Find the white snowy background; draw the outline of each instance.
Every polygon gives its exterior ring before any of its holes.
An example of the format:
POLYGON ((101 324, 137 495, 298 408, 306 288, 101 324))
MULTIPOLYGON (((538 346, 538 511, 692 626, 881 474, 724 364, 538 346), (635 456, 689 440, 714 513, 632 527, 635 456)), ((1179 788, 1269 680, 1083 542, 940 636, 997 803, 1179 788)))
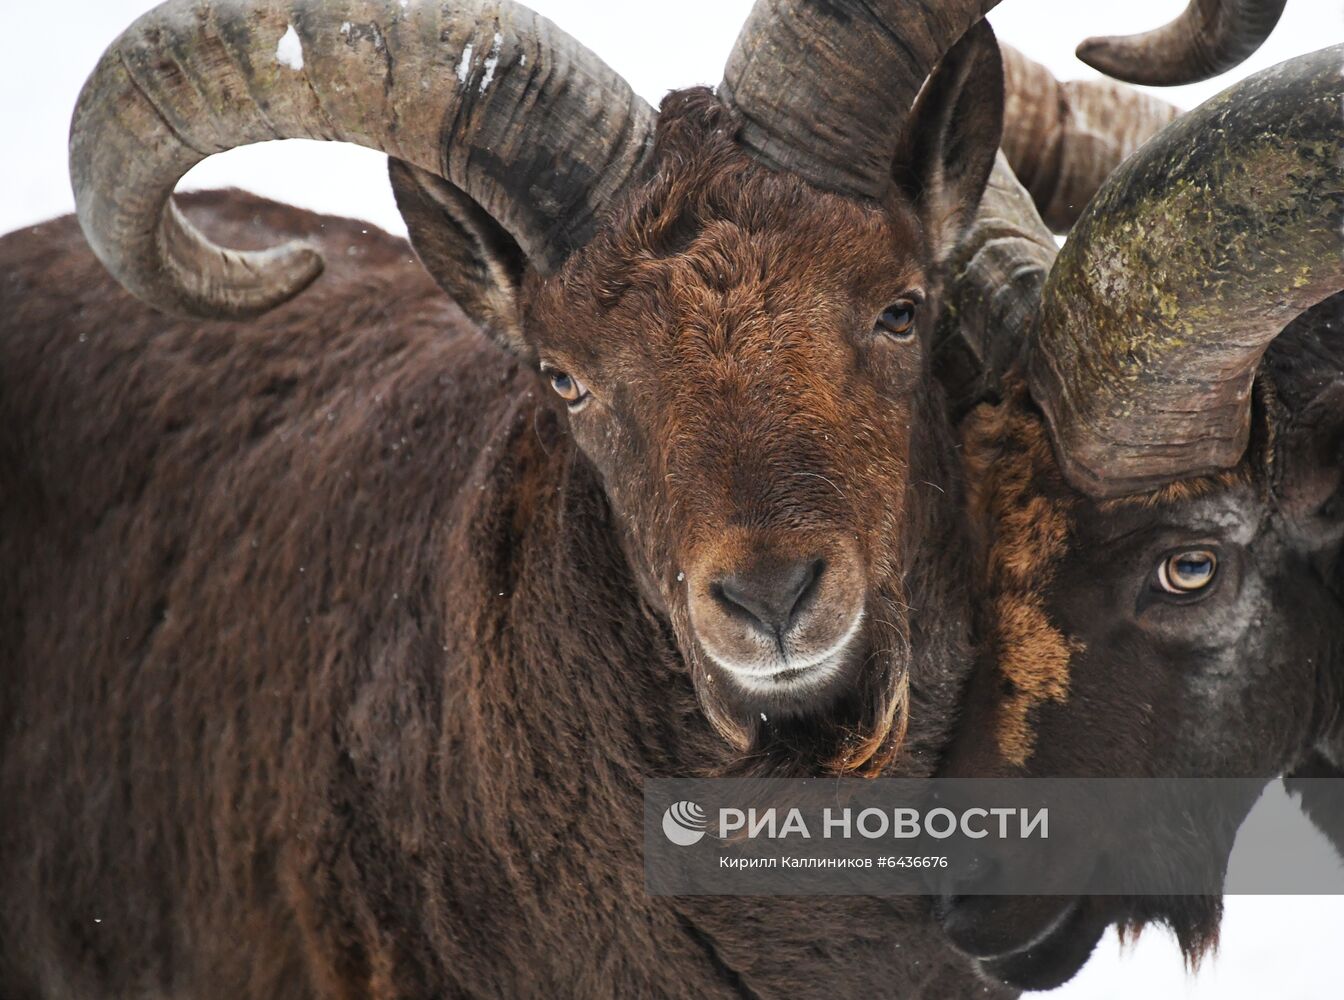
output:
MULTIPOLYGON (((1220 953, 1193 975, 1187 972, 1168 934, 1154 928, 1125 949, 1109 934, 1078 978, 1047 996, 1070 1000, 1235 1000, 1273 996, 1282 1000, 1320 1000, 1341 995, 1338 961, 1344 917, 1344 897, 1229 897, 1220 953)), ((106 44, 151 4, 151 0, 73 0, 25 3, 7 0, 0 30, 0 135, 6 136, 0 179, 0 234, 72 210, 65 160, 68 120, 79 89, 106 44)), ((530 0, 532 5, 593 49, 655 105, 669 88, 714 83, 752 0, 530 0)), ((212 158, 185 177, 184 188, 235 186, 316 210, 367 219, 392 232, 405 232, 391 199, 382 155, 350 146, 294 141, 251 146, 212 158)), ((1130 0, 1110 5, 1072 0, 1007 0, 990 17, 1000 37, 1049 67, 1062 79, 1096 75, 1072 57, 1075 44, 1088 35, 1135 32, 1161 24, 1176 14, 1184 0, 1130 0)), ((1344 7, 1336 0, 1291 0, 1273 37, 1246 63, 1219 80, 1161 92, 1187 109, 1243 76, 1297 54, 1344 41, 1344 7)))

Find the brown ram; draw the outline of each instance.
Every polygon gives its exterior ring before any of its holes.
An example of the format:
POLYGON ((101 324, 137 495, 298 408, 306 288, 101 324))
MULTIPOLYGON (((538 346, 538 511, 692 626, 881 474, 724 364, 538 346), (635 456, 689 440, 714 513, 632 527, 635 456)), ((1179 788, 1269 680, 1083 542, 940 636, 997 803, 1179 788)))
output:
POLYGON ((171 2, 146 15, 111 47, 83 92, 71 134, 72 169, 83 232, 65 219, 0 243, 3 442, 4 683, 0 687, 0 992, 7 996, 675 996, 986 992, 911 903, 648 899, 638 847, 642 780, 664 773, 930 771, 967 659, 952 441, 923 350, 937 308, 940 263, 974 213, 998 144, 1002 70, 987 26, 966 34, 907 114, 929 70, 981 15, 974 2, 927 15, 919 4, 762 5, 739 39, 721 90, 674 93, 657 116, 602 64, 547 22, 509 2, 171 2), (345 223, 233 195, 170 200, 177 178, 212 151, 287 135, 349 140, 391 153, 393 186, 421 261, 457 303, 439 297, 404 245, 345 223))

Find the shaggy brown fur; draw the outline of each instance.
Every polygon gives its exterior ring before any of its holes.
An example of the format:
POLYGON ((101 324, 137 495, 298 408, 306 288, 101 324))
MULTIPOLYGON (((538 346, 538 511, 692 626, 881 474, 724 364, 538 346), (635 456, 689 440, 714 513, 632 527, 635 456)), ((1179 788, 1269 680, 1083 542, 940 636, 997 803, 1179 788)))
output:
POLYGON ((1067 552, 1071 500, 1056 467, 1045 427, 1027 405, 1021 384, 1011 387, 1008 400, 997 406, 982 404, 963 423, 964 458, 969 486, 968 504, 973 524, 988 526, 990 537, 985 570, 987 615, 990 623, 987 653, 996 665, 1002 681, 1001 697, 995 707, 994 731, 999 752, 1006 761, 1021 767, 1030 758, 1036 738, 1029 721, 1033 708, 1047 700, 1061 702, 1068 696, 1070 658, 1084 646, 1067 638, 1051 621, 1046 609, 1046 596, 1055 576, 1055 565, 1067 552))
POLYGON ((670 220, 642 249, 636 227, 615 230, 534 297, 553 304, 539 353, 583 366, 608 413, 566 414, 533 371, 504 357, 441 295, 399 240, 234 193, 187 197, 187 213, 214 238, 242 248, 308 236, 325 249, 329 270, 301 299, 252 324, 195 323, 156 316, 112 284, 68 218, 0 240, 0 566, 0 638, 5 654, 0 715, 0 995, 231 997, 1004 996, 975 979, 909 900, 650 899, 642 883, 641 788, 646 777, 734 772, 817 773, 834 761, 926 775, 944 743, 965 660, 965 576, 953 530, 960 503, 940 404, 915 360, 864 353, 846 370, 838 320, 808 302, 858 301, 866 323, 900 269, 878 263, 917 257, 870 207, 811 207, 801 186, 710 147, 698 175, 672 158, 632 218, 670 220), (725 497, 773 530, 815 525, 818 510, 857 536, 876 596, 890 602, 853 690, 826 711, 750 727, 747 754, 724 741, 701 709, 680 608, 666 606, 680 560, 667 540, 720 525, 725 497), (693 418, 711 379, 738 383, 738 407, 693 418), (663 417, 647 429, 618 415, 659 398, 663 417), (659 325, 665 308, 720 318, 707 324, 659 325), (778 337, 757 327, 756 308, 781 316, 778 337), (857 235, 874 241, 865 255, 833 252, 857 235), (792 471, 777 465, 782 440, 805 462, 792 471), (903 400, 877 398, 876 383, 911 387, 903 400), (586 285, 585 263, 617 277, 586 285), (738 186, 779 207, 733 198, 738 186))

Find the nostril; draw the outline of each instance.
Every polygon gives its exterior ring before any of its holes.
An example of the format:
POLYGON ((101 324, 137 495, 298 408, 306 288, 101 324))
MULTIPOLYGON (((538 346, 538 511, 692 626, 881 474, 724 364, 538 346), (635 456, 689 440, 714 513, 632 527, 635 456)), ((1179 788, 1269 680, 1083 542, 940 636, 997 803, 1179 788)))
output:
POLYGON ((726 577, 711 584, 710 593, 725 612, 733 617, 745 618, 755 624, 763 624, 757 611, 758 604, 735 577, 726 577))
POLYGON ((789 610, 791 618, 796 617, 800 610, 809 600, 817 589, 825 571, 826 565, 824 560, 818 558, 807 564, 789 610))
POLYGON ((801 615, 818 589, 826 567, 824 559, 814 559, 779 563, 768 563, 722 577, 710 584, 710 594, 728 615, 750 620, 754 625, 776 636, 781 636, 801 615))

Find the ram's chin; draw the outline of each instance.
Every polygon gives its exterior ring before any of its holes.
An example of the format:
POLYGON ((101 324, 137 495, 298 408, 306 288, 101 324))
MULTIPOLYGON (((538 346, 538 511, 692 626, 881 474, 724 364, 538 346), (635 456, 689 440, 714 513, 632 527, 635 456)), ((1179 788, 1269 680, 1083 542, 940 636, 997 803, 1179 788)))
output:
POLYGON ((853 687, 856 674, 867 657, 867 645, 862 640, 861 621, 857 621, 831 650, 812 660, 773 662, 745 665, 726 662, 710 656, 711 669, 722 677, 734 702, 750 710, 803 714, 825 709, 853 687))
POLYGON ((1079 901, 1061 916, 1060 921, 1047 933, 1022 950, 979 960, 977 964, 982 974, 991 979, 1021 990, 1038 991, 1055 989, 1072 979, 1082 968, 1091 956, 1107 927, 1107 920, 1096 915, 1085 899, 1079 901))

